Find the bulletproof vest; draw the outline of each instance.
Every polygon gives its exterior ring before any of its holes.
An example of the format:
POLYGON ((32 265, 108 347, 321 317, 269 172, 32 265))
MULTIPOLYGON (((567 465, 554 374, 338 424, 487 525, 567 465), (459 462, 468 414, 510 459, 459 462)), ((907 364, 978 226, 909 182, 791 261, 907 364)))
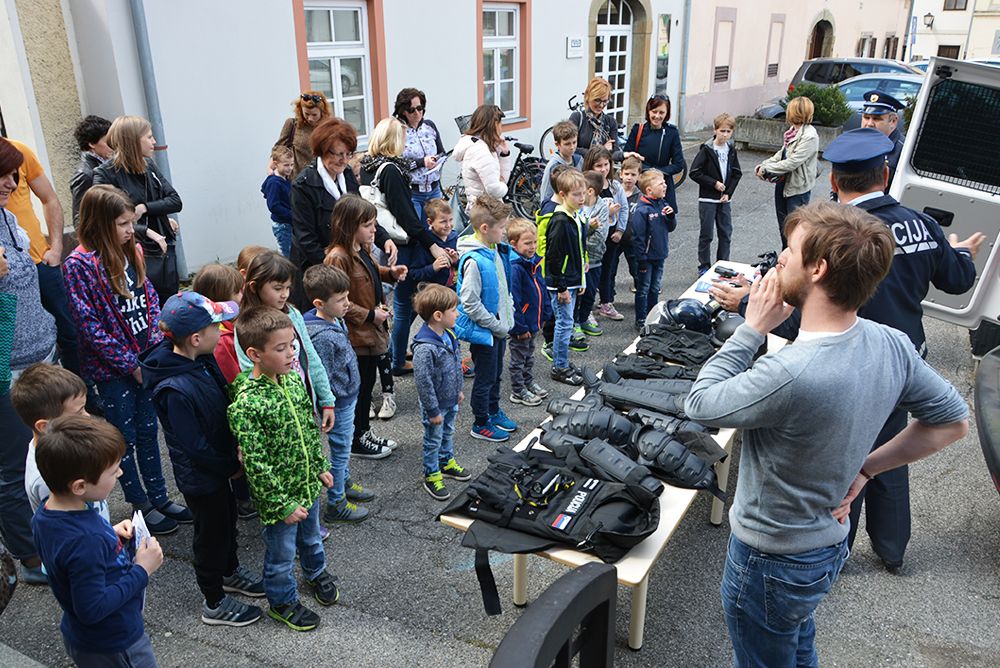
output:
POLYGON ((629 550, 656 530, 659 518, 658 495, 663 489, 644 467, 639 466, 609 445, 598 442, 586 444, 597 455, 585 460, 576 448, 562 448, 555 452, 529 448, 521 453, 501 447, 488 457, 488 468, 467 486, 444 510, 442 514, 458 514, 474 519, 461 544, 476 549, 476 570, 488 615, 500 614, 499 597, 488 559, 488 550, 514 554, 536 552, 559 546, 591 553, 609 564, 621 559, 629 550))
POLYGON ((634 354, 616 356, 613 364, 604 365, 604 378, 608 378, 608 371, 613 370, 618 376, 628 379, 647 379, 652 378, 675 379, 687 379, 692 380, 696 379, 698 372, 698 367, 681 366, 676 364, 664 364, 650 357, 634 354))
POLYGON ((686 365, 701 365, 716 353, 709 335, 671 325, 661 324, 648 324, 644 326, 641 337, 635 347, 639 354, 659 360, 686 365))

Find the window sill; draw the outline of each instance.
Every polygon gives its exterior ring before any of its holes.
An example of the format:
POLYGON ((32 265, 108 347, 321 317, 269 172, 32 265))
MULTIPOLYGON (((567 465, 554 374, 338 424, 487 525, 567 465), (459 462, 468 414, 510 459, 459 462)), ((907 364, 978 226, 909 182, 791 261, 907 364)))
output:
POLYGON ((518 117, 503 118, 500 126, 506 130, 516 130, 530 127, 530 120, 526 117, 520 116, 518 117))

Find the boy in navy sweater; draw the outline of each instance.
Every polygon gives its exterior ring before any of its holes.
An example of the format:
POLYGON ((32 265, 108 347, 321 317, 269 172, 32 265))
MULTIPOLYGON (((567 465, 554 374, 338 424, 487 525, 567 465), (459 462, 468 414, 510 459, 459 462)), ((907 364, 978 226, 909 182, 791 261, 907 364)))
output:
POLYGON ((635 305, 636 327, 641 327, 649 311, 658 301, 665 260, 669 253, 668 234, 676 228, 674 210, 665 199, 667 188, 663 173, 654 168, 643 173, 639 180, 639 188, 643 194, 632 215, 633 242, 637 263, 635 305))
POLYGON ((516 254, 511 261, 512 292, 514 303, 514 325, 510 332, 510 359, 509 366, 512 388, 511 401, 527 406, 538 406, 549 393, 535 381, 532 373, 535 345, 535 336, 551 316, 548 296, 541 269, 542 258, 536 254, 538 240, 535 225, 526 219, 516 219, 508 226, 508 240, 516 254))
POLYGON ((290 253, 292 237, 292 231, 291 227, 292 217, 290 198, 291 184, 290 180, 294 167, 294 153, 288 146, 278 145, 272 149, 271 160, 274 167, 274 172, 267 176, 261 187, 261 191, 265 197, 272 221, 272 231, 278 244, 279 249, 283 256, 288 258, 290 253))
POLYGON ((261 578, 240 565, 237 556, 237 501, 228 481, 244 474, 237 454, 236 441, 229 428, 227 415, 228 401, 225 379, 213 355, 221 334, 219 323, 235 319, 239 309, 234 302, 213 302, 196 292, 182 292, 169 298, 163 306, 159 326, 166 336, 160 344, 142 355, 141 364, 145 384, 152 389, 154 404, 164 432, 177 486, 184 496, 194 522, 193 543, 194 569, 198 585, 204 597, 201 619, 207 625, 245 626, 255 622, 263 615, 260 608, 243 603, 225 594, 231 592, 253 597, 265 596, 261 578))
POLYGON ((67 653, 78 666, 124 665, 153 668, 157 665, 149 638, 144 629, 142 613, 144 593, 150 576, 163 562, 162 550, 154 537, 148 536, 136 547, 133 558, 128 547, 133 537, 132 523, 128 519, 112 527, 101 515, 90 510, 86 504, 106 500, 121 473, 119 466, 126 444, 119 431, 107 422, 83 415, 57 417, 39 438, 36 450, 36 464, 50 492, 48 499, 31 520, 34 541, 47 572, 51 588, 64 613, 60 627, 67 653))

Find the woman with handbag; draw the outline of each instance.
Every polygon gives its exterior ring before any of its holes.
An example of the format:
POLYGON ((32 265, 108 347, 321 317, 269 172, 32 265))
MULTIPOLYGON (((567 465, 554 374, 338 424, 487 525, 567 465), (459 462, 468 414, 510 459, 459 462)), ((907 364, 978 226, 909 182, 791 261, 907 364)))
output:
POLYGON ((311 145, 311 135, 313 131, 324 119, 332 116, 332 110, 325 96, 321 91, 307 90, 292 102, 293 116, 285 121, 275 145, 282 145, 292 149, 294 156, 294 167, 291 177, 291 181, 312 162, 313 156, 311 145))
POLYGON ((584 103, 581 110, 572 112, 568 120, 578 127, 578 140, 576 153, 584 159, 589 149, 595 146, 602 146, 612 153, 614 162, 622 159, 618 143, 618 125, 614 115, 604 113, 612 94, 612 88, 608 81, 598 76, 588 82, 584 95, 584 103))
POLYGON ((56 347, 56 321, 42 306, 39 290, 39 275, 30 252, 30 241, 27 232, 19 226, 14 215, 5 208, 19 181, 19 168, 24 160, 22 153, 5 139, 0 138, 0 435, 0 523, 0 537, 15 559, 20 561, 23 581, 30 584, 45 584, 47 580, 33 542, 31 526, 32 511, 24 488, 24 477, 27 453, 32 434, 16 414, 10 400, 10 384, 20 371, 35 363, 53 360, 56 347))
POLYGON ((112 185, 124 192, 135 205, 134 231, 137 241, 141 244, 145 260, 145 270, 161 302, 178 292, 179 282, 175 242, 179 227, 177 221, 168 216, 182 210, 181 197, 157 168, 152 158, 156 143, 149 121, 139 116, 121 116, 113 121, 108 132, 108 144, 115 152, 113 158, 94 170, 94 185, 103 184, 112 185))
POLYGON ((671 104, 669 98, 663 95, 654 95, 646 102, 645 113, 646 122, 633 125, 625 144, 625 157, 631 156, 637 158, 642 164, 642 171, 657 169, 663 173, 667 188, 665 198, 674 211, 672 216, 676 217, 678 210, 673 176, 683 171, 686 166, 678 130, 675 126, 667 122, 671 113, 671 104))
MULTIPOLYGON (((397 118, 386 118, 379 122, 370 136, 368 152, 361 159, 362 196, 376 204, 379 223, 399 245, 398 259, 390 264, 409 266, 412 249, 417 245, 427 249, 436 258, 449 255, 439 238, 434 235, 425 221, 419 218, 412 202, 409 175, 413 162, 402 158, 405 141, 405 128, 397 118)), ((405 361, 411 323, 414 318, 410 291, 396 288, 393 296, 392 373, 397 376, 412 373, 412 364, 405 361)))

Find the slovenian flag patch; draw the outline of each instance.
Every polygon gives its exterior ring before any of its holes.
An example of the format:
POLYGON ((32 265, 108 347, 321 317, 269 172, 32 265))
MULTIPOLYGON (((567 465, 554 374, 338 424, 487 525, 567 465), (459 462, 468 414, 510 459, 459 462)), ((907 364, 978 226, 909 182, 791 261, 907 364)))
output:
POLYGON ((565 531, 574 518, 571 515, 559 514, 552 523, 551 526, 556 529, 561 531, 565 531))

